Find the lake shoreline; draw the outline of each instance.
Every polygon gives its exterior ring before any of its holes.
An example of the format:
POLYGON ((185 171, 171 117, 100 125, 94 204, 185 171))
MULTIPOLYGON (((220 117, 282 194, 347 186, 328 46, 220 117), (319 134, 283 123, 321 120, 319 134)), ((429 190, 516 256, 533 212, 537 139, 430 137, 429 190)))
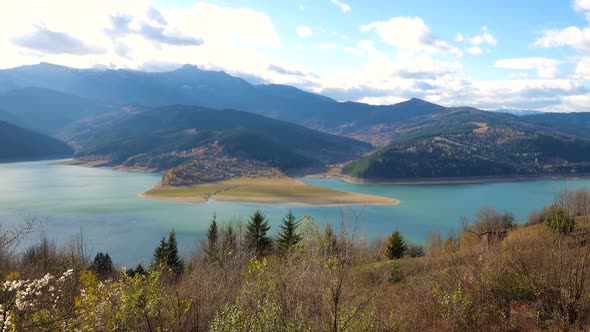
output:
POLYGON ((353 184, 398 185, 407 185, 411 186, 430 185, 476 184, 495 183, 522 182, 531 181, 548 180, 571 179, 586 179, 590 178, 590 174, 583 174, 571 175, 567 174, 560 175, 556 174, 552 175, 530 176, 507 176, 503 177, 499 176, 487 177, 488 176, 474 177, 437 178, 418 178, 412 179, 404 178, 385 180, 367 180, 344 175, 326 174, 312 174, 301 177, 307 179, 335 179, 347 182, 353 184))
POLYGON ((14 163, 33 162, 50 161, 68 159, 72 158, 72 156, 70 155, 56 155, 52 156, 35 157, 25 158, 8 158, 0 159, 0 164, 12 164, 14 163))

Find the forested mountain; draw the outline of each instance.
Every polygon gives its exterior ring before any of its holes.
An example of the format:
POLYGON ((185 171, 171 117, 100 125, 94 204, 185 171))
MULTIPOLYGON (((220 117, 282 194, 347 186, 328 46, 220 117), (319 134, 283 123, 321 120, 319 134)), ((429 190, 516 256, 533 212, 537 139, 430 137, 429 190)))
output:
POLYGON ((574 113, 547 113, 530 115, 523 117, 524 121, 547 128, 554 128, 562 131, 574 133, 576 134, 590 136, 590 112, 578 112, 574 113))
POLYGON ((288 123, 245 112, 230 110, 215 110, 198 107, 184 106, 168 106, 153 110, 142 112, 85 135, 79 136, 79 144, 87 147, 78 153, 78 157, 83 158, 105 159, 116 165, 137 166, 163 170, 196 160, 211 168, 228 167, 237 167, 236 160, 243 161, 244 165, 267 167, 276 167, 284 171, 309 167, 319 167, 325 164, 348 160, 370 150, 370 145, 353 139, 331 135, 288 123), (250 165, 253 161, 260 164, 250 165), (225 164, 215 166, 217 162, 225 164))
POLYGON ((539 127, 511 115, 487 112, 465 108, 456 108, 438 117, 417 119, 396 129, 397 133, 404 132, 384 148, 362 159, 349 164, 342 170, 346 174, 364 179, 384 180, 408 178, 461 177, 472 176, 503 176, 582 173, 590 173, 590 141, 587 137, 561 132, 553 129, 539 127))
POLYGON ((31 131, 8 123, 0 120, 0 161, 7 161, 28 160, 43 159, 55 157, 67 157, 72 156, 74 151, 65 143, 54 138, 31 131))

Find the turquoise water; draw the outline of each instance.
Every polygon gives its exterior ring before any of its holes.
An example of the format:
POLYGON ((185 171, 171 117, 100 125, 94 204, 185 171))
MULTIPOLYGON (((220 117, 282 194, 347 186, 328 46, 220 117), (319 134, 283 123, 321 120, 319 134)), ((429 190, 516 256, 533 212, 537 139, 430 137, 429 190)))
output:
POLYGON ((339 224, 342 211, 347 216, 356 216, 358 220, 358 233, 370 239, 385 235, 398 228, 411 242, 423 242, 430 232, 440 231, 444 233, 460 229, 460 216, 472 217, 482 206, 491 206, 514 213, 518 220, 525 220, 530 212, 550 202, 556 193, 565 188, 575 189, 590 185, 590 179, 568 179, 462 185, 424 185, 414 186, 353 184, 331 179, 304 179, 309 183, 342 190, 397 198, 402 202, 396 206, 317 207, 301 206, 243 204, 212 202, 201 204, 174 203, 140 199, 136 195, 151 188, 161 177, 157 174, 135 173, 104 169, 48 165, 48 162, 0 164, 0 223, 8 224, 18 222, 24 215, 34 215, 41 218, 44 230, 50 239, 63 243, 81 232, 91 256, 98 251, 109 252, 116 263, 134 265, 141 261, 148 261, 160 239, 172 229, 176 230, 182 254, 188 255, 201 241, 214 211, 220 221, 246 219, 257 207, 269 216, 275 233, 282 218, 291 207, 297 216, 312 215, 319 224, 339 224))

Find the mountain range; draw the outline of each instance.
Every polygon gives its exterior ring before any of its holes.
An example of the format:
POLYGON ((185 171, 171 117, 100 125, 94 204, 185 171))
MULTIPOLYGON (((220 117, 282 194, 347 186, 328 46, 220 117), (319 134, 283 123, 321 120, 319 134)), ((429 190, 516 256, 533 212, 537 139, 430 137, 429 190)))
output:
POLYGON ((223 72, 202 70, 190 64, 169 72, 153 73, 128 70, 76 69, 43 63, 0 71, 0 120, 66 140, 82 158, 106 158, 112 163, 162 170, 199 160, 241 160, 253 167, 276 167, 283 171, 355 160, 342 170, 352 176, 368 179, 502 175, 572 174, 588 172, 589 153, 590 113, 545 113, 502 110, 491 112, 468 107, 447 107, 416 99, 392 105, 378 106, 353 102, 341 102, 286 85, 253 84, 223 72), (372 146, 374 153, 362 157, 372 146))

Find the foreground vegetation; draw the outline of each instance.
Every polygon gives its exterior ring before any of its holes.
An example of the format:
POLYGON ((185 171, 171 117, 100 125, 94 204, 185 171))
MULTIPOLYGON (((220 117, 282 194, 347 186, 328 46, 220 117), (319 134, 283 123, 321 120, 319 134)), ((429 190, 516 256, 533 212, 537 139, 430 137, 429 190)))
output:
POLYGON ((402 234, 394 230, 388 238, 368 242, 355 232, 355 216, 344 213, 340 227, 319 227, 309 216, 299 220, 290 212, 284 219, 276 238, 271 238, 268 219, 257 210, 245 225, 218 222, 214 216, 200 249, 184 261, 180 259, 173 230, 155 249, 152 266, 115 270, 108 254, 98 253, 91 263, 79 240, 60 249, 45 239, 18 254, 14 253, 15 241, 31 231, 32 222, 20 228, 5 229, 0 240, 0 331, 127 330, 158 331, 392 331, 589 329, 590 319, 590 190, 565 191, 558 195, 554 203, 532 214, 527 224, 516 224, 511 214, 484 207, 472 220, 464 220, 462 230, 445 238, 434 233, 424 246, 406 244, 402 234))

